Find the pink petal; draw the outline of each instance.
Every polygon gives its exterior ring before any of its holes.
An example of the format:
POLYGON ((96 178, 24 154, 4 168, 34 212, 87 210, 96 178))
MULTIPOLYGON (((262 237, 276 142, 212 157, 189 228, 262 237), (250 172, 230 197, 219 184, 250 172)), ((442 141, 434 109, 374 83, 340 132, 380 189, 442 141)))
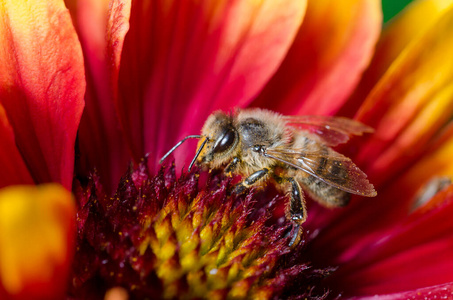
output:
POLYGON ((62 1, 3 1, 0 11, 0 77, 0 98, 15 134, 16 143, 32 175, 36 182, 48 182, 53 181, 62 183, 66 188, 70 188, 72 182, 74 159, 74 146, 77 129, 84 104, 83 99, 85 88, 83 60, 79 42, 71 21, 70 16, 62 1))
POLYGON ((86 105, 79 129, 79 136, 80 162, 76 165, 80 168, 76 172, 86 175, 96 169, 105 187, 111 191, 117 184, 130 160, 130 156, 121 131, 114 104, 114 99, 117 95, 117 85, 121 54, 124 38, 129 27, 130 1, 111 1, 109 10, 109 1, 90 1, 78 0, 77 8, 73 10, 86 61, 87 83, 87 91, 85 97, 86 105))
POLYGON ((359 0, 341 1, 308 1, 307 15, 294 43, 282 65, 258 98, 251 105, 265 107, 290 115, 295 114, 333 114, 338 110, 350 94, 359 80, 362 72, 368 64, 373 53, 375 43, 380 33, 381 21, 380 1, 367 1, 359 0))
POLYGON ((376 295, 361 297, 354 297, 351 299, 370 300, 415 300, 438 299, 449 299, 453 298, 453 283, 449 281, 449 283, 417 289, 409 291, 397 293, 382 295, 376 295))
MULTIPOLYGON (((325 264, 341 265, 330 279, 335 287, 349 295, 382 294, 400 292, 453 281, 453 274, 450 270, 453 266, 453 239, 451 235, 453 228, 453 222, 451 216, 453 212, 453 185, 436 195, 426 207, 422 207, 413 213, 394 222, 389 222, 378 230, 372 230, 365 220, 360 227, 356 227, 353 234, 343 234, 337 231, 335 236, 341 236, 349 245, 340 250, 334 240, 330 240, 328 253, 337 253, 326 260, 325 264)), ((366 212, 369 220, 379 220, 386 221, 386 214, 378 211, 375 217, 366 212)), ((317 244, 314 249, 324 249, 323 245, 317 244)))
MULTIPOLYGON (((150 164, 154 164, 176 141, 189 133, 197 134, 207 116, 215 109, 246 105, 259 91, 278 66, 290 45, 301 22, 305 9, 305 1, 280 0, 250 1, 156 1, 146 4, 133 3, 131 15, 131 28, 126 38, 120 73, 118 110, 134 156, 137 161, 147 152, 151 152, 150 164)), ((184 157, 188 157, 184 151, 178 151, 184 157)))
POLYGON ((343 289, 346 294, 359 295, 365 295, 393 293, 416 289, 424 287, 453 281, 453 276, 451 270, 453 266, 451 249, 453 245, 453 241, 450 239, 425 244, 371 264, 363 270, 357 270, 351 271, 352 276, 345 276, 337 282, 339 288, 343 289))

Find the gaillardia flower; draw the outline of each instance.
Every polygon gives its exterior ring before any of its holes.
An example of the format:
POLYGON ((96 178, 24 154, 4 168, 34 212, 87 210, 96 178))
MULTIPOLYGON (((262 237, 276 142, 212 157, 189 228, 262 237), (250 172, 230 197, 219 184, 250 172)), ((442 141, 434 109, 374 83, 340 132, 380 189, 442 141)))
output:
POLYGON ((213 298, 304 299, 428 299, 453 297, 453 188, 450 184, 453 173, 453 129, 450 122, 453 112, 453 1, 417 0, 382 30, 379 0, 225 0, 215 1, 63 0, 0 0, 0 246, 0 298, 15 299, 213 298), (262 107, 288 115, 340 115, 350 117, 374 128, 374 133, 355 138, 336 149, 354 161, 366 173, 379 194, 373 198, 353 197, 347 207, 329 210, 307 199, 308 216, 300 242, 289 247, 293 226, 285 218, 284 206, 289 197, 278 192, 272 184, 238 195, 232 191, 239 178, 225 176, 221 169, 183 171, 194 155, 194 145, 187 142, 162 166, 157 165, 160 157, 185 135, 198 134, 206 118, 214 111, 245 107, 262 107))

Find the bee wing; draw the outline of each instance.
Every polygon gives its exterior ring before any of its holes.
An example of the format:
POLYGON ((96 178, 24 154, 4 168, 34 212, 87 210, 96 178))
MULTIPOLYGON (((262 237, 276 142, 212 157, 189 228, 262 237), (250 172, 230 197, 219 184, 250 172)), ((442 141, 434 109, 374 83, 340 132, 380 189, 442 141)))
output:
POLYGON ((361 135, 364 133, 369 133, 374 131, 372 128, 354 120, 342 117, 321 116, 313 115, 307 116, 284 116, 283 118, 286 122, 287 125, 295 128, 306 130, 318 136, 325 145, 334 146, 348 141, 351 135, 361 135))
POLYGON ((377 195, 373 185, 368 180, 366 174, 359 169, 350 159, 337 152, 330 149, 326 154, 317 152, 289 149, 268 149, 264 155, 303 171, 324 182, 339 189, 350 193, 369 197, 373 197, 377 195))

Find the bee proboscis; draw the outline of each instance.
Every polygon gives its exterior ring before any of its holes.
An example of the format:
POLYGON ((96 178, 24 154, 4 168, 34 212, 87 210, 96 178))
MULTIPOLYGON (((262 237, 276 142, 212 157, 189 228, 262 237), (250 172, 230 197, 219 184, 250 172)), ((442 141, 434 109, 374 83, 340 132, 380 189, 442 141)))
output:
POLYGON ((190 138, 199 138, 196 154, 189 167, 189 171, 195 162, 208 168, 224 167, 225 173, 242 175, 242 181, 235 186, 235 192, 239 193, 254 185, 261 184, 273 180, 279 189, 289 194, 290 200, 286 208, 286 217, 293 222, 295 230, 289 245, 295 244, 300 238, 301 230, 300 225, 305 222, 307 215, 303 190, 307 192, 312 198, 327 207, 345 206, 349 201, 350 193, 373 198, 376 192, 364 173, 347 157, 330 148, 347 141, 351 135, 361 135, 366 132, 373 132, 372 128, 351 119, 340 117, 314 116, 283 116, 272 111, 256 108, 249 108, 228 113, 217 111, 208 117, 199 135, 191 135, 186 137, 173 147, 160 161, 161 162, 186 140, 190 138))

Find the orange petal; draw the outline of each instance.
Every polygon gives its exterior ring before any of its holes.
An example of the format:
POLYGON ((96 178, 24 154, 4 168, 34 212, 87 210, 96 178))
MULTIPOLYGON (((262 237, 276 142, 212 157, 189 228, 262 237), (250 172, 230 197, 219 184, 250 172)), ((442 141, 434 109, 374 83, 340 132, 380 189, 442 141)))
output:
POLYGON ((26 166, 15 144, 14 133, 7 119, 4 109, 0 103, 0 145, 1 143, 0 152, 0 188, 10 185, 19 184, 33 184, 33 180, 30 175, 26 166))
POLYGON ((370 94, 358 113, 357 119, 375 128, 375 132, 370 138, 369 142, 362 148, 359 156, 356 160, 365 170, 375 184, 380 184, 407 166, 425 149, 428 142, 437 131, 451 118, 453 109, 453 49, 453 5, 423 36, 409 45, 406 49, 391 66, 370 94))
POLYGON ((193 1, 170 1, 132 2, 131 26, 126 38, 121 64, 119 87, 120 92, 118 110, 136 161, 149 151, 153 156, 149 160, 152 165, 182 136, 188 133, 198 133, 207 116, 216 108, 227 108, 239 105, 246 105, 262 88, 281 62, 293 40, 304 14, 306 1, 283 0, 193 1))
POLYGON ((375 54, 368 68, 364 73, 361 81, 357 89, 342 111, 346 115, 351 116, 358 108, 373 87, 387 70, 388 68, 403 50, 413 41, 419 38, 427 30, 433 25, 452 3, 452 0, 419 0, 413 2, 406 7, 404 11, 390 22, 383 31, 382 35, 376 46, 375 54))
POLYGON ((62 1, 55 0, 51 1, 23 1, 5 0, 0 3, 0 83, 0 100, 4 107, 15 134, 16 143, 34 179, 38 182, 60 182, 67 188, 71 187, 74 161, 74 146, 77 129, 83 107, 83 97, 85 89, 83 60, 79 42, 71 21, 70 16, 62 1))
MULTIPOLYGON (((453 178, 453 163, 452 159, 453 147, 453 125, 450 125, 439 140, 429 151, 424 154, 422 159, 412 166, 399 180, 400 186, 404 189, 408 196, 408 200, 412 200, 419 188, 427 183, 434 178, 446 177, 453 178)), ((406 204, 407 209, 413 203, 409 201, 406 204)))
POLYGON ((318 0, 316 1, 309 1, 306 16, 294 43, 282 65, 253 105, 267 107, 285 114, 333 114, 339 109, 355 87, 358 82, 362 72, 369 62, 373 53, 374 47, 380 33, 382 18, 380 7, 380 1, 358 0, 339 1, 329 0, 318 0))
POLYGON ((70 262, 72 258, 75 226, 75 206, 71 194, 61 186, 56 184, 49 184, 40 186, 13 186, 0 190, 0 278, 1 282, 0 295, 7 296, 11 299, 55 299, 62 298, 66 290, 70 262))
POLYGON ((87 91, 85 96, 86 106, 81 120, 78 138, 80 154, 80 160, 77 166, 76 173, 86 175, 96 169, 102 181, 104 187, 110 192, 116 185, 131 159, 120 128, 113 100, 116 95, 120 59, 124 38, 129 27, 130 1, 111 1, 109 9, 109 1, 78 0, 75 4, 72 13, 76 22, 86 62, 87 84, 87 91))

